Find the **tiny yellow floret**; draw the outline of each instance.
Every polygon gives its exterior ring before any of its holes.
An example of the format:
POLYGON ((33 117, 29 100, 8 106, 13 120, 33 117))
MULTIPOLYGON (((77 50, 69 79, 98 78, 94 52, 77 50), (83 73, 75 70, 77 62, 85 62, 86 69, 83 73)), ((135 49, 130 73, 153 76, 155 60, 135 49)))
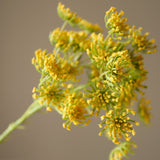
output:
POLYGON ((47 111, 51 111, 54 110, 50 107, 47 107, 46 109, 47 111))

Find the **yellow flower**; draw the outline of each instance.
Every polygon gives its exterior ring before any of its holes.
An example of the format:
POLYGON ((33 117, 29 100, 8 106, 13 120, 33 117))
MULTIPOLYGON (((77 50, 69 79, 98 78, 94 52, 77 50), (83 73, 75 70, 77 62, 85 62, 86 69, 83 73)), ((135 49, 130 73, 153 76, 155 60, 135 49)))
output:
POLYGON ((102 30, 97 24, 93 24, 85 20, 78 16, 76 15, 78 14, 71 11, 70 10, 69 8, 65 8, 65 6, 60 3, 58 5, 57 11, 58 9, 58 14, 60 17, 61 18, 66 21, 72 26, 78 26, 80 29, 85 30, 89 32, 101 32, 102 30))
POLYGON ((157 52, 157 46, 152 44, 156 43, 155 42, 155 40, 153 39, 149 40, 147 37, 149 34, 147 31, 143 36, 142 32, 141 34, 142 28, 140 28, 136 30, 134 25, 131 30, 130 28, 130 32, 129 37, 131 37, 131 43, 133 47, 134 47, 136 52, 140 52, 148 54, 157 52))
POLYGON ((63 108, 63 113, 62 115, 63 119, 68 119, 67 123, 66 121, 66 127, 67 125, 67 124, 71 125, 72 122, 75 125, 82 125, 82 124, 86 125, 89 123, 86 123, 87 116, 88 112, 87 112, 86 108, 88 105, 85 100, 79 93, 73 92, 74 93, 69 93, 63 103, 64 109, 63 108))
MULTIPOLYGON (((35 99, 39 98, 39 103, 42 105, 46 104, 47 110, 50 111, 54 109, 62 115, 62 119, 65 120, 63 127, 70 131, 72 124, 79 126, 84 126, 88 125, 90 121, 89 117, 93 116, 97 116, 105 111, 105 115, 100 116, 101 119, 99 137, 105 132, 109 139, 118 146, 110 153, 110 160, 120 160, 130 151, 131 147, 136 147, 130 140, 136 133, 132 125, 139 125, 139 121, 132 120, 131 114, 133 117, 136 113, 131 107, 134 101, 137 101, 137 95, 139 92, 142 96, 145 93, 141 90, 147 87, 142 83, 146 79, 147 72, 144 68, 143 61, 143 57, 140 53, 147 53, 147 54, 156 52, 155 39, 148 40, 148 32, 143 35, 141 32, 142 28, 136 30, 134 25, 131 29, 127 22, 127 18, 123 18, 124 13, 122 10, 119 14, 114 7, 111 7, 109 11, 106 12, 105 19, 106 27, 110 30, 105 38, 101 32, 101 28, 97 24, 93 24, 83 19, 60 3, 59 2, 57 10, 59 15, 65 22, 61 29, 57 28, 50 33, 49 38, 51 43, 54 47, 53 53, 46 54, 46 50, 39 49, 35 52, 35 56, 32 60, 32 63, 41 75, 40 83, 37 88, 34 87, 32 91, 33 93, 32 97, 35 99), (76 87, 79 75, 82 73, 82 69, 88 73, 88 83, 76 87), (77 27, 78 27, 84 31, 72 31, 63 30, 66 24, 77 27), (125 143, 121 141, 125 139, 125 143), (88 57, 84 54, 87 53, 88 57)), ((138 113, 140 117, 145 123, 149 122, 151 117, 150 112, 149 102, 142 98, 138 105, 138 113)))
POLYGON ((152 117, 150 112, 151 108, 151 106, 149 106, 150 102, 149 100, 146 100, 146 98, 142 97, 139 103, 138 108, 138 113, 140 117, 140 118, 143 122, 147 124, 148 123, 150 122, 151 117, 152 117))
POLYGON ((58 84, 54 82, 51 84, 47 83, 46 85, 45 83, 41 85, 37 90, 36 88, 37 93, 34 93, 33 96, 34 99, 40 97, 41 97, 40 102, 39 100, 40 104, 42 104, 46 103, 47 105, 47 110, 51 110, 52 109, 48 106, 51 105, 57 105, 62 101, 64 97, 64 93, 62 93, 62 92, 59 88, 58 84))
POLYGON ((55 45, 55 47, 61 49, 61 51, 66 52, 72 52, 70 51, 77 52, 83 52, 89 47, 90 43, 89 39, 88 38, 88 34, 86 32, 82 31, 78 32, 74 31, 71 31, 61 30, 58 28, 56 29, 50 33, 50 34, 49 38, 52 45, 55 45))
MULTIPOLYGON (((99 69, 106 69, 107 65, 107 62, 109 62, 109 58, 112 58, 113 60, 112 53, 114 53, 126 52, 126 51, 124 43, 123 45, 119 42, 114 41, 111 37, 106 40, 107 39, 104 39, 102 34, 98 34, 92 33, 90 37, 90 46, 87 50, 87 53, 89 57, 90 58, 92 63, 99 69)), ((125 55, 127 55, 126 53, 125 55)), ((121 56, 123 56, 122 54, 121 56)))
POLYGON ((47 111, 51 111, 54 110, 50 107, 47 107, 46 109, 47 111))
POLYGON ((98 78, 99 76, 99 71, 95 65, 91 65, 92 72, 91 70, 91 76, 93 80, 98 78))
POLYGON ((32 58, 32 64, 36 66, 34 67, 38 70, 36 71, 42 72, 42 71, 44 67, 44 63, 46 55, 46 50, 42 51, 43 50, 39 49, 35 51, 35 58, 32 58))
POLYGON ((120 36, 126 36, 128 35, 128 31, 130 27, 128 26, 130 25, 124 23, 127 21, 127 18, 120 18, 123 16, 124 12, 122 10, 118 15, 118 12, 116 12, 116 8, 111 7, 109 11, 106 12, 105 20, 106 24, 106 26, 107 28, 112 30, 113 33, 117 33, 120 36))
POLYGON ((66 60, 60 57, 60 55, 57 59, 54 54, 48 54, 47 58, 45 59, 45 63, 44 65, 46 70, 54 80, 60 79, 66 81, 71 80, 75 81, 76 79, 76 77, 79 73, 80 72, 76 62, 72 62, 70 63, 66 60))
POLYGON ((129 109, 128 110, 122 109, 124 110, 119 110, 113 111, 115 110, 111 110, 108 112, 106 112, 106 116, 103 115, 103 119, 100 120, 104 121, 99 124, 100 128, 103 128, 101 132, 99 133, 101 134, 105 131, 106 131, 109 138, 111 138, 113 143, 118 144, 120 143, 119 139, 122 139, 122 134, 126 140, 129 141, 131 137, 130 133, 131 131, 132 135, 135 135, 135 132, 132 126, 131 122, 137 124, 137 122, 133 120, 130 120, 130 119, 127 115, 131 113, 133 113, 133 111, 129 109))
POLYGON ((132 142, 129 142, 125 141, 126 142, 123 142, 117 145, 111 152, 109 156, 109 160, 121 160, 123 156, 124 157, 127 157, 128 152, 129 153, 134 153, 130 150, 133 148, 134 148, 138 147, 132 142))
POLYGON ((106 109, 110 103, 112 99, 110 97, 110 93, 106 92, 104 91, 106 90, 101 90, 97 89, 96 91, 91 91, 93 92, 89 93, 88 98, 89 96, 89 103, 93 109, 93 113, 94 111, 96 115, 97 114, 99 113, 101 109, 106 110, 106 109))

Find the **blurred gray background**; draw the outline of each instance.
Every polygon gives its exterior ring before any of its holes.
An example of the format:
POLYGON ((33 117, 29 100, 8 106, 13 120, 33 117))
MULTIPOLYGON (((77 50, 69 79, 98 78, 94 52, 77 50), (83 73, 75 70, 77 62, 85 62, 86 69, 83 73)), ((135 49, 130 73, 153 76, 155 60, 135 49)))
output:
MULTIPOLYGON (((34 67, 31 63, 31 60, 34 55, 34 51, 39 48, 48 49, 48 51, 52 51, 52 47, 49 43, 48 36, 50 31, 55 28, 62 25, 62 20, 58 17, 56 7, 57 9, 58 0, 0 0, 0 133, 7 127, 9 123, 17 119, 27 108, 32 102, 31 93, 33 86, 37 86, 40 76, 36 71, 34 67)), ((71 132, 67 131, 62 128, 62 122, 61 117, 55 111, 47 113, 43 111, 36 114, 25 123, 26 130, 15 130, 5 143, 0 144, 0 160, 83 160, 107 160, 109 152, 114 146, 107 138, 98 136, 99 129, 97 124, 100 120, 94 119, 90 125, 82 128, 74 127, 71 132)), ((135 25, 138 27, 144 27, 144 32, 150 31, 150 38, 155 38, 159 51, 160 33, 160 0, 61 0, 65 5, 78 13, 82 17, 94 23, 98 23, 105 31, 104 20, 105 11, 111 7, 109 6, 115 6, 119 11, 123 9, 130 25, 135 25)), ((145 94, 151 99, 153 108, 152 111, 153 117, 151 127, 146 127, 141 125, 135 129, 137 134, 133 139, 139 147, 135 150, 135 155, 130 157, 130 160, 141 160, 160 159, 159 149, 160 147, 160 108, 159 104, 160 96, 159 92, 160 90, 160 76, 159 72, 160 66, 160 57, 159 52, 155 54, 145 56, 145 67, 149 72, 146 84, 149 86, 145 94)))

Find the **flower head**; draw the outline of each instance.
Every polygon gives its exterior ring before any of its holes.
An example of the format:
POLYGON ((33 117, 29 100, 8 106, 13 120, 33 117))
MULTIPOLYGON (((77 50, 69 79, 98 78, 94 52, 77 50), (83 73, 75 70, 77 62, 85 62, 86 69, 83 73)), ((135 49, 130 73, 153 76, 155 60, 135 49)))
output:
POLYGON ((42 72, 42 71, 44 67, 44 63, 46 55, 46 50, 43 50, 43 51, 40 49, 39 49, 35 51, 35 59, 33 56, 32 60, 32 64, 35 65, 35 69, 36 68, 38 72, 42 72))
POLYGON ((60 88, 59 84, 55 82, 51 83, 51 85, 48 81, 48 83, 43 83, 40 87, 36 89, 36 88, 33 89, 34 95, 33 93, 33 98, 35 99, 40 98, 39 103, 42 104, 46 104, 48 108, 51 105, 57 105, 62 101, 64 97, 64 93, 63 92, 60 88))
POLYGON ((46 57, 44 65, 46 70, 53 79, 55 80, 59 79, 64 81, 73 80, 75 81, 76 80, 76 76, 78 75, 80 71, 77 65, 77 62, 69 62, 63 58, 62 59, 59 55, 57 59, 54 54, 48 54, 47 59, 46 57))
POLYGON ((72 26, 77 26, 81 29, 86 31, 90 33, 93 32, 101 32, 102 30, 97 24, 93 24, 85 20, 78 16, 77 17, 77 13, 72 12, 69 8, 65 8, 65 6, 63 4, 59 3, 58 6, 57 11, 58 9, 58 13, 60 17, 61 18, 66 21, 72 26))
POLYGON ((140 32, 142 32, 142 28, 140 28, 136 30, 134 25, 129 31, 129 36, 131 43, 135 50, 137 52, 148 53, 146 54, 154 53, 158 50, 156 49, 157 47, 158 46, 154 45, 155 41, 154 39, 149 40, 147 37, 149 34, 149 32, 146 32, 144 35, 140 32))
POLYGON ((134 131, 132 123, 138 125, 138 122, 134 121, 135 120, 130 120, 130 117, 128 117, 128 114, 133 113, 131 114, 135 114, 135 112, 129 109, 125 109, 127 110, 119 110, 113 111, 115 110, 111 110, 108 112, 106 112, 106 116, 101 116, 101 120, 104 121, 99 125, 101 126, 105 125, 104 126, 101 132, 100 131, 100 136, 105 130, 107 133, 108 137, 112 139, 112 142, 118 144, 121 142, 118 140, 123 138, 123 137, 128 141, 130 140, 131 136, 130 132, 131 133, 133 134, 131 135, 135 135, 135 131, 134 131))
POLYGON ((75 52, 73 53, 79 52, 83 52, 89 47, 90 43, 89 39, 88 38, 87 39, 88 35, 86 32, 82 31, 78 32, 74 31, 68 31, 64 30, 62 31, 58 28, 56 29, 50 33, 50 36, 49 36, 51 44, 54 45, 55 45, 56 50, 57 49, 59 49, 64 52, 75 52))
POLYGON ((129 157, 127 155, 128 153, 132 153, 134 152, 130 150, 133 148, 134 148, 138 147, 132 142, 124 141, 126 142, 122 142, 122 143, 117 145, 111 152, 109 156, 109 160, 121 160, 123 156, 124 157, 129 157))
POLYGON ((69 126, 73 123, 75 125, 80 125, 85 124, 86 126, 87 122, 86 121, 88 112, 87 111, 86 109, 88 105, 87 104, 85 100, 82 96, 81 94, 74 92, 73 93, 69 93, 63 103, 63 113, 62 115, 63 119, 67 119, 68 121, 67 120, 64 126, 67 126, 65 127, 66 129, 68 125, 69 126))
POLYGON ((126 36, 128 35, 129 25, 125 23, 127 20, 127 18, 123 18, 121 17, 125 14, 124 13, 122 10, 118 15, 118 11, 117 13, 116 8, 112 7, 111 7, 109 11, 106 12, 105 20, 106 22, 106 26, 107 28, 113 30, 111 31, 119 36, 126 36))
POLYGON ((150 122, 151 116, 151 112, 150 114, 151 107, 148 105, 150 104, 150 100, 146 100, 146 98, 142 97, 139 103, 138 108, 138 113, 140 117, 141 120, 145 123, 146 123, 146 124, 150 122))

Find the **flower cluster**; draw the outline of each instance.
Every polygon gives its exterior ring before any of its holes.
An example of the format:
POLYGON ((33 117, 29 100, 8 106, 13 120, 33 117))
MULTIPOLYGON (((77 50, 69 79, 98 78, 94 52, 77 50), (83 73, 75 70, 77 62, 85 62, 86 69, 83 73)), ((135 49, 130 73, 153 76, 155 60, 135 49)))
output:
POLYGON ((95 32, 101 32, 102 30, 97 24, 93 24, 85 20, 78 16, 77 15, 77 14, 71 11, 70 10, 69 8, 65 8, 65 6, 60 3, 58 5, 57 11, 58 9, 58 13, 61 18, 66 21, 72 26, 77 26, 81 29, 90 32, 88 33, 95 32))
MULTIPOLYGON (((88 125, 90 121, 90 117, 94 116, 98 117, 102 113, 106 113, 100 117, 102 122, 98 125, 102 129, 99 134, 100 135, 104 134, 118 146, 110 153, 110 160, 119 160, 129 152, 131 148, 135 146, 133 142, 130 142, 131 137, 135 135, 134 124, 139 126, 139 122, 132 119, 132 117, 137 113, 133 110, 132 106, 139 96, 144 95, 144 90, 146 87, 143 83, 146 79, 147 72, 144 68, 142 54, 152 53, 156 52, 156 45, 154 45, 154 39, 149 40, 147 36, 149 33, 142 34, 141 29, 135 29, 135 26, 132 27, 127 24, 127 18, 123 18, 124 13, 122 10, 119 14, 113 6, 106 12, 105 19, 106 28, 108 29, 108 34, 106 37, 101 33, 101 28, 97 25, 91 23, 83 19, 60 3, 58 5, 58 15, 65 21, 63 26, 52 31, 49 36, 49 39, 54 48, 53 52, 47 54, 46 50, 43 51, 40 49, 35 52, 35 58, 32 59, 32 64, 34 64, 37 71, 41 73, 41 78, 38 87, 33 89, 33 98, 35 99, 39 98, 40 105, 46 104, 48 111, 55 110, 62 115, 62 119, 65 120, 62 126, 68 130, 71 130, 71 124, 79 126, 84 126, 88 125), (78 81, 83 71, 88 74, 88 80, 85 84, 79 85, 78 81), (82 30, 66 30, 65 27, 68 24, 73 27, 77 27, 82 30)), ((143 98, 138 103, 138 113, 141 119, 147 124, 150 120, 151 116, 149 111, 151 107, 148 107, 149 102, 143 98)))
POLYGON ((108 60, 104 67, 105 67, 106 72, 102 72, 104 73, 102 74, 105 79, 106 79, 106 84, 108 81, 114 83, 120 82, 122 79, 126 79, 124 80, 131 78, 131 76, 133 77, 131 73, 134 69, 134 68, 131 62, 130 57, 127 50, 123 50, 125 51, 115 52, 113 52, 111 56, 108 57, 108 60), (128 76, 131 75, 130 77, 128 76))
POLYGON ((150 104, 150 100, 146 100, 143 96, 140 100, 138 107, 138 113, 140 117, 141 120, 145 123, 146 123, 146 124, 150 122, 151 116, 151 112, 150 114, 151 107, 148 105, 150 104))
POLYGON ((118 36, 127 36, 128 30, 130 28, 128 24, 124 23, 127 22, 127 18, 123 18, 121 17, 125 14, 124 13, 122 10, 118 15, 118 11, 117 13, 116 8, 112 7, 111 7, 109 11, 106 12, 105 20, 106 22, 106 26, 109 30, 110 28, 113 34, 114 33, 118 36))
POLYGON ((100 126, 98 127, 103 128, 99 135, 102 135, 103 132, 106 131, 109 138, 113 139, 112 140, 115 144, 119 144, 120 143, 119 139, 121 139, 124 137, 128 142, 132 136, 129 134, 131 131, 132 135, 135 135, 135 131, 134 131, 132 123, 139 125, 139 123, 137 121, 131 120, 129 116, 128 116, 131 112, 134 116, 135 114, 135 112, 131 110, 127 109, 125 110, 115 110, 117 111, 112 110, 108 111, 110 112, 106 112, 106 115, 101 116, 101 120, 104 121, 98 125, 100 126), (104 124, 104 128, 103 126, 104 124))
POLYGON ((42 72, 42 71, 44 67, 44 63, 46 55, 46 50, 42 51, 43 50, 39 49, 35 51, 35 53, 36 59, 34 56, 32 59, 32 64, 35 65, 35 69, 36 68, 38 72, 42 72))
POLYGON ((91 107, 92 109, 93 107, 92 114, 96 113, 95 114, 97 117, 99 113, 102 110, 107 110, 107 112, 110 108, 110 106, 117 106, 117 105, 119 101, 119 89, 117 88, 112 87, 108 87, 104 84, 102 83, 98 83, 98 82, 94 85, 93 86, 94 82, 90 87, 91 87, 89 94, 88 92, 88 98, 87 102, 91 107))
POLYGON ((83 52, 87 49, 89 44, 90 44, 88 39, 87 38, 88 34, 87 33, 83 31, 77 32, 61 30, 58 28, 56 29, 52 32, 51 32, 49 37, 50 39, 51 44, 56 46, 55 47, 55 48, 59 49, 63 52, 83 52))
POLYGON ((92 63, 96 64, 97 68, 104 68, 106 64, 108 61, 109 56, 114 52, 116 52, 120 51, 124 49, 125 45, 115 41, 112 37, 107 38, 109 39, 104 38, 102 34, 98 34, 98 35, 94 33, 90 36, 91 41, 91 45, 90 46, 87 50, 87 54, 88 54, 92 62, 92 63))
POLYGON ((41 104, 46 103, 47 105, 48 108, 49 106, 50 105, 56 105, 60 103, 64 97, 64 95, 62 91, 62 90, 59 89, 59 87, 58 83, 54 82, 51 85, 48 81, 48 83, 43 83, 38 89, 34 87, 32 91, 34 93, 33 96, 34 99, 41 98, 39 102, 41 104), (40 94, 37 94, 38 93, 40 94))
POLYGON ((112 150, 109 157, 110 159, 111 160, 122 160, 122 157, 124 157, 128 158, 127 153, 132 153, 134 152, 130 150, 133 148, 137 148, 137 146, 132 142, 124 141, 126 142, 123 142, 112 150))
POLYGON ((144 35, 140 32, 142 32, 142 28, 140 28, 136 30, 134 25, 129 31, 129 37, 131 41, 132 42, 130 42, 133 47, 134 47, 135 51, 136 52, 138 52, 142 51, 140 52, 146 53, 148 54, 157 52, 156 45, 152 45, 156 42, 155 41, 154 39, 148 40, 147 37, 149 34, 149 32, 146 32, 144 35))
MULTIPOLYGON (((52 106, 56 107, 57 106, 62 103, 62 102, 65 97, 65 93, 63 92, 68 92, 68 90, 73 85, 64 83, 62 82, 71 81, 73 82, 78 81, 77 76, 78 75, 82 72, 82 67, 78 66, 79 61, 73 61, 73 57, 69 55, 68 60, 67 60, 61 57, 60 54, 56 54, 56 50, 53 51, 53 53, 49 53, 47 54, 46 50, 42 51, 43 50, 39 49, 35 51, 35 58, 32 59, 32 64, 34 64, 37 71, 41 73, 42 74, 38 88, 33 87, 33 96, 31 96, 35 99, 39 98, 39 102, 42 106, 42 104, 46 104, 47 108, 47 110, 51 110, 52 106)), ((59 112, 62 112, 61 107, 57 109, 61 111, 59 112)))
POLYGON ((86 120, 88 116, 87 117, 88 111, 85 109, 87 108, 87 104, 85 100, 82 96, 81 94, 74 92, 69 94, 68 94, 65 100, 64 99, 63 108, 63 113, 62 115, 63 119, 68 119, 63 125, 63 127, 68 129, 69 130, 70 130, 70 126, 72 123, 73 121, 73 124, 77 125, 81 125, 83 124, 87 125, 89 122, 89 121, 87 122, 86 120))
MULTIPOLYGON (((75 82, 76 78, 76 75, 80 74, 79 73, 79 68, 77 67, 78 61, 74 62, 74 61, 69 63, 68 61, 64 59, 59 56, 57 57, 59 58, 54 57, 56 56, 52 54, 49 54, 46 59, 45 62, 45 68, 46 70, 53 79, 55 80, 59 79, 67 81, 70 80, 74 80, 75 82)), ((72 60, 71 58, 73 57, 70 57, 70 61, 72 60)))
POLYGON ((143 54, 149 54, 157 51, 154 39, 148 39, 148 32, 144 34, 142 32, 142 28, 136 29, 135 25, 132 27, 127 24, 127 18, 123 18, 124 13, 122 10, 119 14, 113 6, 106 12, 105 19, 106 28, 108 29, 108 33, 106 37, 101 33, 102 29, 97 24, 93 24, 83 19, 60 3, 59 2, 57 10, 60 18, 65 21, 61 28, 57 28, 50 33, 49 39, 54 48, 52 53, 47 53, 47 50, 43 50, 39 49, 35 51, 35 56, 32 60, 32 63, 35 67, 37 71, 41 73, 40 84, 32 89, 34 101, 23 115, 16 121, 10 124, 8 128, 0 135, 0 143, 9 134, 26 120, 30 116, 44 107, 49 111, 55 110, 61 115, 64 122, 62 126, 68 130, 71 130, 71 125, 82 126, 88 125, 92 116, 100 117, 101 121, 99 125, 101 129, 99 135, 105 134, 116 146, 111 152, 109 158, 111 160, 120 160, 129 153, 132 153, 131 148, 136 147, 134 143, 130 141, 131 137, 135 135, 135 130, 134 125, 139 125, 139 122, 134 120, 133 115, 138 114, 140 119, 146 124, 150 122, 151 115, 150 112, 151 107, 149 105, 150 101, 144 98, 144 89, 148 87, 142 83, 147 79, 147 72, 144 68, 143 61, 143 54), (84 84, 79 84, 79 81, 82 76, 83 70, 88 76, 87 82, 84 84), (66 30, 65 27, 68 23, 72 27, 77 27, 81 30, 66 30), (133 109, 134 101, 138 101, 137 113, 133 109), (143 98, 139 99, 140 95, 143 98))

